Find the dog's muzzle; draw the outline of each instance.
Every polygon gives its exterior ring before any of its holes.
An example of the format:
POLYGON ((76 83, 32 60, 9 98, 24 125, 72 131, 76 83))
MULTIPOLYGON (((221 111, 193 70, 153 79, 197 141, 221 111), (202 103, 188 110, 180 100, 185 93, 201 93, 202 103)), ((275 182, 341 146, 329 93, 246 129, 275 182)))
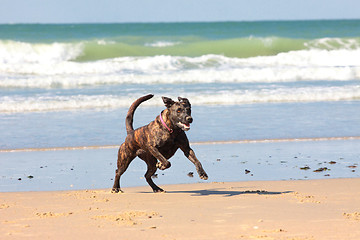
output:
POLYGON ((177 126, 180 128, 184 131, 186 131, 190 130, 190 125, 193 121, 193 118, 190 116, 188 116, 184 119, 188 122, 186 123, 179 122, 178 121, 177 126))
POLYGON ((183 130, 183 131, 187 131, 190 130, 190 124, 186 124, 181 122, 179 122, 178 121, 177 126, 183 130))

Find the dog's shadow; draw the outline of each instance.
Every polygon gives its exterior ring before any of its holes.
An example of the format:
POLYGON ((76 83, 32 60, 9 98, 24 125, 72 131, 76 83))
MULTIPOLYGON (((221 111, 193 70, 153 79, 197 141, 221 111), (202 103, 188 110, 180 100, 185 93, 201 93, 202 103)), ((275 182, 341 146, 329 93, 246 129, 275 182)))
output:
POLYGON ((217 195, 221 195, 225 197, 229 197, 248 194, 269 195, 277 195, 289 193, 291 193, 294 191, 287 191, 279 192, 275 191, 257 190, 235 191, 237 190, 224 190, 224 188, 220 188, 216 189, 197 190, 185 191, 167 191, 167 193, 188 193, 193 195, 191 196, 206 196, 217 195))

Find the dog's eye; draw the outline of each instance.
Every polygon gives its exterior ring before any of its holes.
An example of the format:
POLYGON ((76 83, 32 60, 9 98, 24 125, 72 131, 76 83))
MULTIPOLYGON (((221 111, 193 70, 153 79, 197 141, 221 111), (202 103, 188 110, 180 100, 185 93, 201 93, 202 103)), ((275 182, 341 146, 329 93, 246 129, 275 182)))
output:
POLYGON ((181 113, 182 110, 179 108, 178 110, 177 108, 177 113, 181 113))

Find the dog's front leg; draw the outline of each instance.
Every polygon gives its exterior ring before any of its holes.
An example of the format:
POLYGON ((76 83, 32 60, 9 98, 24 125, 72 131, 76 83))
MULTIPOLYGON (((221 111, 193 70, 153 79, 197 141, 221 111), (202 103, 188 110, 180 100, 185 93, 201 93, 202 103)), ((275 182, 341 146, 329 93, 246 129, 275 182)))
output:
POLYGON ((171 163, 159 152, 157 148, 152 146, 148 146, 148 149, 151 154, 157 159, 160 161, 155 165, 161 170, 164 170, 171 167, 171 163))
POLYGON ((208 179, 208 175, 207 174, 203 168, 201 163, 200 162, 197 158, 193 150, 188 146, 184 147, 181 147, 181 149, 184 153, 184 154, 195 166, 200 178, 204 180, 206 180, 208 179))

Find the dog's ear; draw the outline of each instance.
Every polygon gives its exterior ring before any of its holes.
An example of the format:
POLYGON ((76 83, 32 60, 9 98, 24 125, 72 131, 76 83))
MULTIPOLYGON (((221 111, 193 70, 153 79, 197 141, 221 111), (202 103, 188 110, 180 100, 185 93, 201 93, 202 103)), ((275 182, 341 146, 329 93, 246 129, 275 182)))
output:
POLYGON ((191 107, 191 105, 188 99, 186 98, 178 97, 179 102, 185 105, 189 105, 187 106, 191 107))
POLYGON ((170 108, 175 102, 170 98, 166 97, 162 97, 164 103, 167 108, 170 108))

